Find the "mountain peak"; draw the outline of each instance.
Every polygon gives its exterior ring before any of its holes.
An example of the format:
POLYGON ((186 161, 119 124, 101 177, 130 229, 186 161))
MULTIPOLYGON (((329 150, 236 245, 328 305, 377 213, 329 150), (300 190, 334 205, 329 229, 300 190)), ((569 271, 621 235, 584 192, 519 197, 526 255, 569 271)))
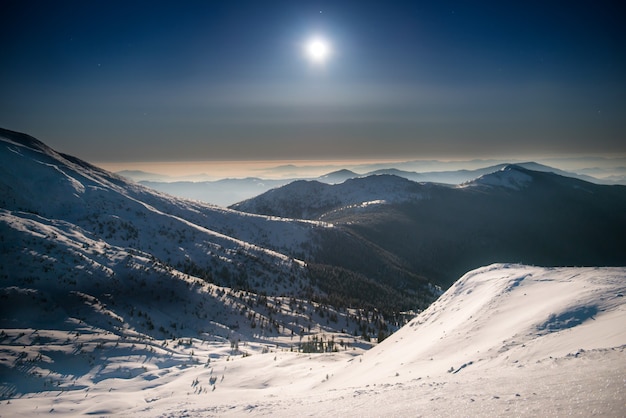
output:
POLYGON ((463 184, 462 187, 473 186, 500 187, 516 190, 520 190, 525 188, 533 181, 533 177, 530 171, 515 164, 507 164, 497 171, 483 175, 469 182, 463 184))
POLYGON ((253 198, 229 207, 240 211, 289 218, 320 219, 329 213, 347 210, 359 210, 374 204, 395 203, 424 199, 423 186, 407 179, 392 175, 384 174, 350 178, 339 184, 328 184, 316 181, 297 180, 287 185, 269 191, 253 198))
POLYGON ((341 169, 329 173, 321 177, 331 176, 342 175, 357 175, 357 174, 347 169, 341 169))
POLYGON ((3 138, 18 145, 24 146, 31 149, 43 152, 48 153, 52 152, 52 149, 40 141, 31 136, 24 133, 17 132, 2 128, 0 128, 0 138, 3 138))
POLYGON ((348 179, 355 178, 359 176, 358 174, 347 169, 341 169, 326 174, 319 177, 317 180, 326 183, 331 184, 335 184, 342 183, 348 179))

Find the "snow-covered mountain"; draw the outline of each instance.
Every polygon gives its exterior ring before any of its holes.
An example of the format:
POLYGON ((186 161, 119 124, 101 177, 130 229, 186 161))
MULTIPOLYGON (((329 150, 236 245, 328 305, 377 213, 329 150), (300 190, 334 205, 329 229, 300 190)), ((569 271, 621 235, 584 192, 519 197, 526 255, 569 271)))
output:
MULTIPOLYGON (((275 345, 255 343, 241 344, 216 337, 154 340, 128 336, 123 338, 83 323, 70 331, 46 329, 46 318, 40 318, 37 329, 4 328, 0 334, 2 379, 3 415, 16 416, 56 413, 66 416, 111 415, 146 417, 161 416, 451 416, 593 416, 622 417, 625 411, 626 337, 625 268, 544 268, 519 265, 495 264, 466 273, 435 303, 392 336, 367 352, 336 339, 337 352, 314 354, 297 353, 275 345)), ((106 306, 96 306, 106 315, 106 306)))
MULTIPOLYGON (((148 277, 156 271, 171 277, 172 270, 216 285, 274 296, 291 296, 346 307, 378 308, 390 313, 402 310, 423 308, 435 298, 425 279, 405 271, 390 257, 367 248, 367 243, 342 231, 329 232, 334 240, 368 256, 370 265, 355 272, 333 255, 325 256, 319 250, 321 237, 334 226, 324 222, 252 215, 198 202, 175 198, 129 181, 70 156, 58 153, 28 135, 2 130, 0 196, 3 235, 12 238, 5 246, 3 269, 15 280, 36 276, 41 269, 65 271, 61 279, 74 283, 75 277, 84 277, 84 269, 106 282, 111 277, 148 277), (402 281, 386 283, 384 271, 397 272, 402 281), (66 255, 50 256, 50 244, 66 255), (23 255, 26 245, 36 247, 23 255), (144 261, 135 266, 136 259, 144 261)), ((378 327, 370 333, 376 336, 378 327)))
POLYGON ((425 186, 393 175, 377 175, 364 178, 349 179, 339 184, 328 184, 315 181, 296 181, 280 188, 271 190, 255 198, 250 199, 231 206, 231 208, 245 212, 299 219, 321 219, 336 211, 363 208, 374 205, 403 202, 422 199, 425 186))
MULTIPOLYGON (((471 181, 476 178, 485 175, 501 170, 512 164, 506 163, 499 163, 501 164, 492 165, 472 170, 466 169, 447 171, 436 171, 419 173, 402 171, 395 173, 388 173, 398 175, 414 181, 427 182, 431 182, 447 184, 459 184, 471 181)), ((554 173, 559 175, 578 179, 599 184, 606 184, 601 180, 592 176, 561 170, 557 168, 534 162, 519 162, 514 164, 522 168, 534 171, 554 173)), ((614 183, 605 183, 609 185, 614 183)))
MULTIPOLYGON (((159 175, 137 171, 124 171, 117 173, 159 191, 183 198, 198 200, 223 206, 229 206, 255 197, 272 189, 286 185, 299 180, 314 181, 327 184, 340 184, 347 180, 378 175, 392 175, 417 182, 428 182, 455 185, 470 181, 480 176, 492 173, 505 167, 509 164, 502 163, 477 169, 470 170, 466 169, 446 171, 418 172, 402 170, 394 168, 378 169, 361 174, 345 169, 338 170, 315 178, 300 178, 266 179, 254 177, 244 178, 231 178, 209 181, 177 180, 173 178, 159 179, 159 175)), ((564 171, 544 165, 532 162, 517 163, 518 166, 535 171, 550 172, 562 175, 600 184, 612 184, 615 182, 605 181, 589 176, 564 171)))
MULTIPOLYGON (((296 182, 231 207, 239 210, 276 216, 297 217, 334 223, 335 229, 322 233, 322 247, 329 254, 335 254, 344 261, 358 259, 360 264, 367 263, 366 259, 353 252, 354 246, 346 247, 331 236, 339 231, 344 231, 369 243, 371 249, 391 255, 405 269, 447 288, 457 276, 471 269, 498 261, 506 261, 545 265, 626 265, 626 254, 622 250, 626 229, 626 186, 599 185, 547 172, 529 170, 516 165, 507 165, 458 186, 426 183, 416 183, 396 176, 380 175, 350 180, 338 185, 326 185, 314 182, 296 182)), ((351 265, 351 269, 358 271, 359 266, 351 265)))
POLYGON ((482 175, 475 179, 462 185, 465 187, 481 187, 479 186, 509 188, 515 190, 521 190, 529 186, 533 179, 532 173, 526 172, 526 170, 521 170, 519 166, 513 165, 507 165, 496 171, 482 175))
MULTIPOLYGON (((23 232, 18 219, 33 225, 42 225, 59 229, 73 230, 79 245, 85 240, 103 247, 112 246, 131 249, 153 257, 174 267, 201 270, 204 275, 217 281, 216 266, 231 278, 247 272, 249 261, 253 259, 260 290, 274 285, 275 278, 283 274, 299 274, 301 262, 274 250, 280 246, 293 248, 310 239, 309 235, 312 227, 325 227, 320 223, 290 221, 251 216, 200 203, 187 201, 159 193, 92 166, 73 157, 57 153, 32 137, 3 131, 0 148, 1 170, 0 188, 3 192, 0 200, 5 228, 23 232), (267 267, 260 267, 262 260, 267 267)), ((246 287, 253 287, 253 283, 245 283, 246 287)), ((221 284, 235 284, 221 280, 221 284)))
POLYGON ((351 299, 353 309, 338 309, 318 302, 337 299, 328 285, 321 291, 319 274, 313 278, 308 266, 295 254, 305 255, 314 248, 315 233, 333 227, 322 222, 293 220, 253 215, 172 197, 131 182, 68 155, 60 154, 28 135, 2 130, 0 136, 0 296, 0 327, 34 329, 49 321, 49 328, 77 332, 84 327, 94 327, 122 338, 131 336, 143 339, 243 335, 249 341, 259 336, 281 338, 313 334, 323 331, 375 336, 379 329, 389 330, 391 322, 380 315, 358 310, 358 299, 351 299))
POLYGON ((329 203, 338 189, 336 208, 322 213, 324 219, 299 220, 244 213, 161 194, 52 149, 28 135, 2 130, 0 134, 0 391, 3 416, 29 416, 38 414, 147 416, 278 415, 350 416, 411 415, 582 415, 623 416, 626 333, 624 329, 626 268, 543 268, 499 263, 467 273, 436 302, 392 336, 388 335, 404 319, 385 317, 391 306, 425 306, 437 289, 418 273, 441 263, 447 277, 462 265, 457 259, 474 262, 513 254, 523 259, 576 260, 582 264, 596 260, 623 261, 624 188, 598 186, 572 179, 510 166, 457 187, 419 184, 384 174, 323 189, 329 203), (371 350, 370 336, 384 341, 371 350))

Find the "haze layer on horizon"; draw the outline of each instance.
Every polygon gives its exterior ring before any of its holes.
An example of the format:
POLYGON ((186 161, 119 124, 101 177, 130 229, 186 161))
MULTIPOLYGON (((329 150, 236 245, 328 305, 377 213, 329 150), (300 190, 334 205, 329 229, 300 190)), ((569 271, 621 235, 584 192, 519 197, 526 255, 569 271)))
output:
POLYGON ((350 170, 358 174, 363 174, 382 169, 395 169, 418 172, 433 172, 477 169, 505 163, 536 162, 567 171, 592 174, 600 178, 612 175, 624 175, 626 168, 626 155, 564 156, 523 156, 519 155, 470 159, 448 159, 394 160, 390 159, 352 160, 298 160, 196 161, 112 162, 94 162, 94 164, 112 172, 135 172, 135 176, 142 177, 142 173, 155 180, 164 181, 184 180, 191 181, 200 181, 252 177, 266 179, 314 178, 340 170, 350 170))
POLYGON ((300 3, 291 1, 245 2, 89 2, 28 0, 2 2, 0 12, 5 19, 0 31, 3 64, 0 68, 0 126, 34 135, 56 149, 92 162, 223 161, 472 158, 499 155, 626 154, 626 31, 617 2, 525 2, 513 5, 500 2, 427 4, 414 1, 380 2, 361 1, 300 3), (309 39, 322 36, 329 42, 331 53, 324 63, 312 61, 304 52, 309 39))

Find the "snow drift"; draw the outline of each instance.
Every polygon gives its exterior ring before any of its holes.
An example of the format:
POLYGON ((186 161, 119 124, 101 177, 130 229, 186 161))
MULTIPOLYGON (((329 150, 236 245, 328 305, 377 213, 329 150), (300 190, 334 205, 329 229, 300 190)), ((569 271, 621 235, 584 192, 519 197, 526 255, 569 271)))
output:
MULTIPOLYGON (((89 373, 73 387, 65 390, 50 388, 11 399, 2 409, 9 415, 54 411, 69 415, 94 414, 115 414, 141 416, 221 416, 225 415, 320 416, 505 416, 555 416, 578 415, 623 416, 625 411, 624 377, 626 373, 626 304, 623 296, 626 289, 626 268, 544 268, 519 265, 495 264, 467 273, 432 305, 399 331, 377 346, 361 355, 350 350, 317 355, 288 352, 277 347, 249 356, 213 357, 209 364, 170 365, 165 359, 184 355, 185 349, 169 346, 166 351, 136 357, 137 368, 132 376, 125 378, 105 363, 92 365, 91 374, 107 366, 112 378, 89 382, 89 373)), ((197 356, 207 356, 225 350, 216 343, 204 343, 195 347, 197 356)), ((4 353, 24 343, 24 337, 4 336, 2 349, 4 353)))

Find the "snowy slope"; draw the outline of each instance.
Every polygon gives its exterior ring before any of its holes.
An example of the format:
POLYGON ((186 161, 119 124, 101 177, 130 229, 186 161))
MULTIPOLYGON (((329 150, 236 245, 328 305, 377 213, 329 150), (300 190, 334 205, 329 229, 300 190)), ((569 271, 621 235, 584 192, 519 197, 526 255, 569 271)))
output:
MULTIPOLYGON (((243 214, 209 205, 177 199, 151 190, 99 169, 72 157, 59 154, 33 139, 26 143, 22 137, 12 138, 0 138, 0 207, 7 211, 4 215, 32 219, 34 214, 39 216, 41 221, 57 220, 70 223, 91 239, 104 241, 108 244, 143 251, 173 266, 194 265, 206 275, 215 275, 215 268, 226 268, 233 274, 235 268, 246 269, 249 262, 257 268, 261 259, 274 270, 276 266, 283 266, 289 271, 297 267, 292 258, 277 251, 281 248, 295 248, 307 241, 312 227, 324 225, 318 223, 287 221, 243 214), (35 143, 35 147, 24 146, 35 143)), ((260 269, 259 276, 274 277, 277 272, 266 274, 260 269)), ((15 225, 15 219, 4 225, 15 225)))
POLYGON ((364 355, 362 363, 346 373, 347 378, 353 373, 359 374, 365 383, 375 383, 381 376, 371 379, 366 378, 378 364, 384 364, 390 373, 388 377, 395 377, 395 372, 405 374, 410 371, 420 376, 440 374, 451 369, 451 373, 477 373, 484 368, 491 368, 563 356, 579 351, 619 347, 626 344, 626 301, 623 296, 626 291, 626 268, 546 268, 501 264, 495 264, 469 272, 460 279, 425 311, 379 346, 364 355))
MULTIPOLYGON (((0 306, 0 415, 29 416, 38 414, 148 416, 276 415, 407 416, 581 415, 624 416, 626 268, 545 268, 498 264, 467 273, 426 311, 372 350, 364 352, 370 345, 354 335, 359 328, 372 328, 383 320, 376 312, 334 308, 303 299, 312 291, 301 262, 285 250, 309 243, 313 231, 334 231, 338 228, 322 222, 300 221, 246 214, 162 195, 51 149, 27 135, 0 131, 0 306)), ((598 199, 600 189, 554 176, 534 176, 530 185, 543 185, 548 193, 555 181, 598 199)), ((378 190, 403 194, 388 187, 389 176, 379 176, 381 188, 365 186, 351 196, 361 199, 378 190)), ((492 183, 458 189, 477 194, 496 188, 515 194, 519 189, 492 183)), ((599 248, 606 244, 596 239, 591 242, 599 248)))
MULTIPOLYGON (((0 191, 0 232, 11 239, 4 242, 4 251, 0 256, 0 274, 12 280, 4 285, 24 287, 34 278, 41 276, 73 286, 65 291, 81 291, 87 277, 94 277, 101 295, 85 292, 99 298, 120 280, 125 283, 132 279, 134 287, 153 281, 153 277, 193 277, 218 286, 272 296, 290 296, 345 308, 368 308, 370 312, 360 325, 332 322, 327 325, 361 335, 369 328, 370 336, 376 336, 381 326, 388 333, 387 325, 395 329, 400 322, 391 317, 396 311, 422 308, 434 299, 428 285, 419 277, 411 287, 386 283, 383 275, 372 277, 369 271, 384 271, 381 267, 394 268, 388 260, 375 254, 369 258, 376 270, 370 269, 364 273, 348 271, 333 264, 337 260, 312 259, 320 244, 319 234, 335 230, 332 224, 316 221, 287 219, 249 214, 202 203, 172 197, 131 182, 70 156, 58 153, 28 135, 0 130, 0 191), (346 276, 360 291, 356 294, 336 280, 346 276), (372 313, 373 304, 383 309, 388 320, 372 313), (370 329, 368 320, 378 324, 370 329)), ((344 246, 363 245, 343 232, 331 232, 344 246)), ((328 319, 310 318, 314 330, 319 319, 324 326, 328 319)), ((415 276, 400 270, 402 278, 415 276)), ((160 324, 155 324, 153 333, 159 333, 160 324)))
MULTIPOLYGON (((307 338, 322 333, 331 338, 351 338, 346 332, 362 323, 369 327, 375 319, 356 309, 336 309, 308 300, 317 290, 311 286, 303 262, 279 251, 282 246, 292 251, 308 241, 312 230, 331 227, 320 222, 294 221, 240 213, 204 204, 174 198, 132 183, 68 155, 60 154, 28 135, 1 130, 0 135, 0 346, 0 399, 5 399, 54 388, 73 390, 107 380, 130 379, 153 368, 182 367, 201 361, 193 352, 198 344, 210 346, 202 361, 267 350, 269 346, 308 351, 307 338)), ((364 348, 368 343, 360 342, 353 347, 364 348)))
POLYGON ((10 415, 56 412, 66 415, 203 416, 416 416, 623 416, 626 410, 624 384, 626 372, 626 304, 623 296, 626 289, 626 268, 547 268, 499 264, 468 272, 434 304, 391 337, 363 354, 351 349, 325 354, 299 354, 273 347, 263 350, 248 348, 250 356, 232 353, 227 357, 230 348, 215 341, 191 341, 191 346, 154 342, 138 344, 133 348, 124 340, 115 347, 110 337, 98 336, 99 347, 89 343, 89 335, 68 336, 69 341, 47 349, 40 358, 35 357, 36 344, 55 338, 44 331, 25 330, 20 336, 16 330, 4 336, 1 343, 6 363, 7 353, 23 352, 20 363, 35 370, 43 364, 52 369, 60 351, 73 349, 82 340, 83 372, 16 397, 3 405, 3 412, 10 415), (107 363, 100 363, 102 354, 108 354, 107 363))

